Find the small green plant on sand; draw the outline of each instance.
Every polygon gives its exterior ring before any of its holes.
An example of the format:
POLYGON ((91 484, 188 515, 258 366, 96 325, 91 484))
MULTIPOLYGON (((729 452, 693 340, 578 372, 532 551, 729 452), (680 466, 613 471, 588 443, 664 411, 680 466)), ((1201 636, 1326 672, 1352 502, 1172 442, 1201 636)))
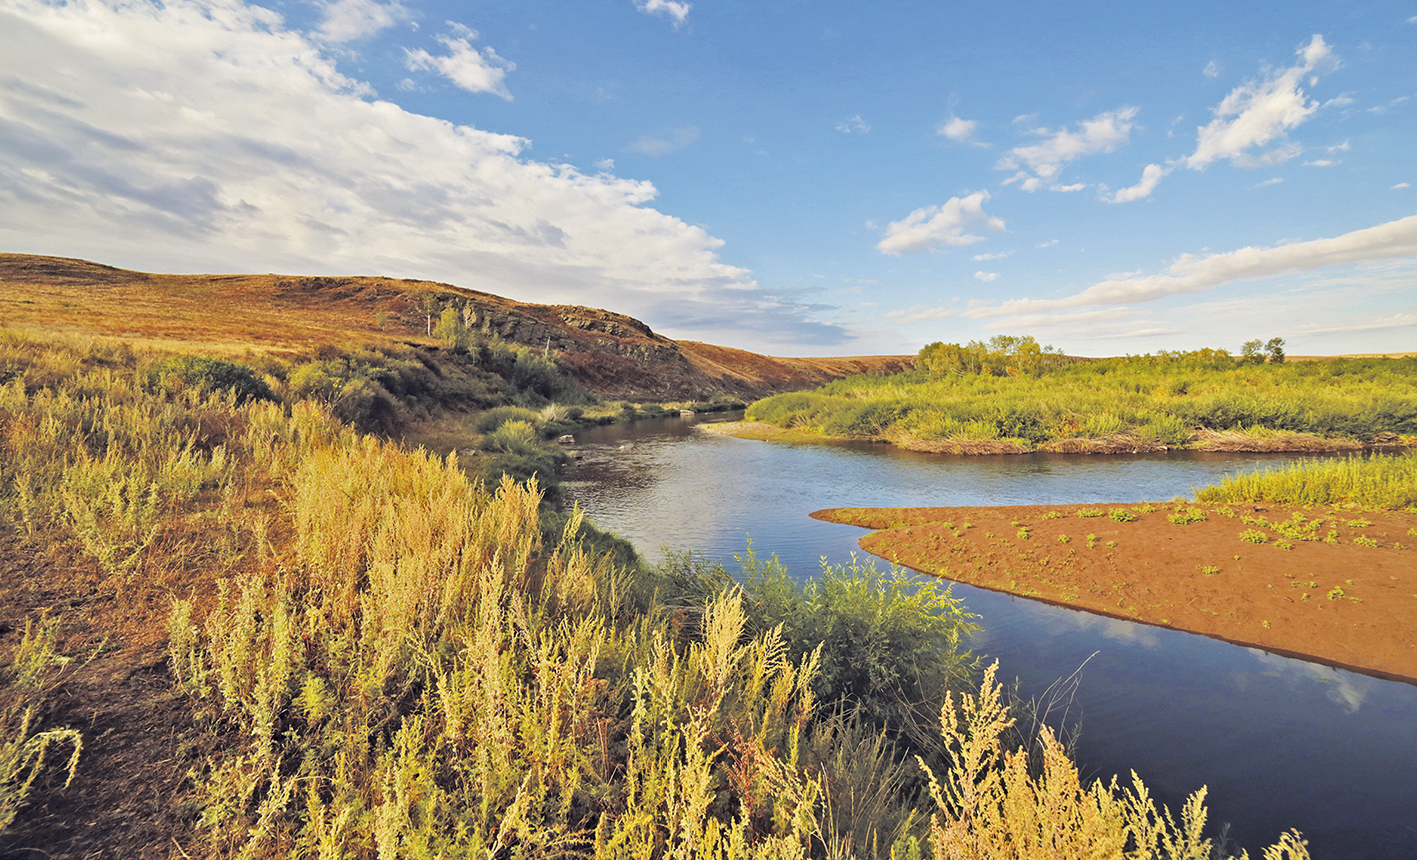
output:
POLYGON ((1364 535, 1360 535, 1353 538, 1353 543, 1362 546, 1372 548, 1376 548, 1380 546, 1379 542, 1375 539, 1364 535))
POLYGON ((1213 565, 1198 565, 1199 572, 1207 576, 1212 576, 1221 572, 1221 568, 1213 565))
POLYGON ((1070 538, 1065 534, 1058 534, 1058 542, 1063 544, 1070 543, 1070 538))
POLYGON ((1106 512, 1100 509, 1081 508, 1076 512, 1078 517, 1083 518, 1094 518, 1104 516, 1106 512))
POLYGON ((1268 540, 1268 535, 1264 532, 1258 529, 1246 529, 1240 533, 1239 537, 1242 541, 1254 544, 1265 544, 1268 540))
POLYGON ((1168 518, 1173 524, 1184 525, 1207 520, 1206 514, 1202 509, 1191 507, 1189 508, 1179 509, 1174 513, 1170 514, 1168 518))
POLYGON ((1124 508, 1116 508, 1110 510, 1109 517, 1114 521, 1121 523, 1131 522, 1137 519, 1136 515, 1124 508))

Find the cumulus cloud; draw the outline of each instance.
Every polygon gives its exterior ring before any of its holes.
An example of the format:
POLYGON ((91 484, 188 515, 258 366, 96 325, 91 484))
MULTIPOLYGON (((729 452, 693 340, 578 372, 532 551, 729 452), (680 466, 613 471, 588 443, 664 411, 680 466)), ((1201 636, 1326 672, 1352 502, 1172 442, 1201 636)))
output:
POLYGON ((1018 182, 1023 190, 1032 192, 1044 187, 1064 191, 1079 190, 1083 185, 1063 186, 1056 181, 1063 168, 1069 163, 1084 156, 1114 151, 1128 142, 1138 107, 1124 107, 1115 111, 1105 112, 1082 122, 1078 130, 1038 128, 1032 132, 1044 138, 1037 144, 1015 148, 997 162, 996 169, 1017 171, 1004 184, 1018 182))
POLYGON ((721 342, 743 341, 746 327, 756 327, 749 343, 830 343, 848 339, 841 328, 814 322, 815 305, 759 289, 748 271, 719 260, 720 239, 648 206, 658 193, 652 184, 528 159, 527 140, 417 114, 369 96, 367 86, 340 73, 309 36, 289 29, 274 11, 229 0, 129 0, 60 4, 29 0, 5 0, 0 18, 0 246, 13 251, 83 257, 150 271, 358 273, 435 279, 530 301, 595 305, 635 315, 671 335, 682 322, 681 336, 742 325, 721 342))
POLYGON ((1217 61, 1211 59, 1202 70, 1203 76, 1210 80, 1214 80, 1220 76, 1220 67, 1217 61))
POLYGON ((937 128, 936 133, 942 136, 957 142, 982 146, 985 144, 973 139, 978 127, 978 120, 965 120, 957 116, 952 116, 937 128))
POLYGON ((635 0, 635 6, 642 13, 666 17, 672 20, 676 28, 684 24, 691 9, 691 4, 674 0, 635 0))
POLYGON ((1109 202, 1116 203, 1129 202, 1148 197, 1167 173, 1169 173, 1169 169, 1157 164, 1149 164, 1144 169, 1141 179, 1136 185, 1121 189, 1109 196, 1103 198, 1109 202))
POLYGON ((997 306, 974 308, 968 314, 975 317, 990 317, 1092 306, 1119 305, 1157 300, 1174 295, 1199 292, 1237 281, 1271 277, 1287 271, 1309 270, 1331 265, 1389 258, 1417 256, 1417 215, 1333 237, 1266 248, 1247 247, 1235 251, 1204 256, 1182 255, 1160 275, 1132 275, 1104 280, 1073 296, 1055 300, 1024 299, 1007 301, 997 306))
POLYGON ((376 0, 331 0, 322 4, 323 18, 315 34, 324 41, 331 43, 342 43, 364 38, 394 25, 410 19, 412 13, 400 2, 381 3, 376 0))
POLYGON ((974 275, 974 278, 983 282, 991 282, 999 278, 999 273, 994 272, 976 271, 974 275))
POLYGON ((654 134, 641 136, 626 146, 627 150, 658 158, 688 147, 698 140, 701 131, 693 125, 677 128, 667 129, 654 134))
POLYGON ((515 64, 503 59, 490 47, 480 51, 470 43, 479 36, 476 32, 454 22, 448 22, 452 33, 441 34, 435 38, 449 51, 445 55, 435 56, 422 49, 414 50, 405 49, 407 67, 411 70, 427 70, 439 73, 464 90, 475 93, 492 93, 510 101, 512 96, 505 86, 504 79, 507 73, 515 70, 515 64))
POLYGON ((942 204, 916 209, 904 219, 889 223, 885 237, 875 246, 878 250, 893 256, 930 250, 943 246, 959 247, 983 241, 985 237, 967 232, 970 227, 981 224, 993 232, 1002 232, 1005 228, 1003 220, 983 212, 982 204, 989 199, 989 193, 980 191, 965 197, 954 197, 942 204))
POLYGON ((1264 166, 1287 160, 1303 150, 1295 144, 1282 142, 1287 132, 1307 120, 1319 107, 1318 103, 1309 99, 1300 86, 1307 77, 1313 84, 1315 72, 1322 67, 1334 67, 1338 60, 1322 37, 1316 33, 1309 43, 1295 51, 1301 61, 1288 68, 1272 72, 1262 80, 1248 82, 1232 90, 1213 111, 1214 119, 1208 124, 1198 128, 1196 150, 1182 161, 1187 167, 1199 170, 1218 160, 1227 159, 1238 166, 1264 166), (1255 155, 1252 150, 1277 143, 1271 150, 1255 155))

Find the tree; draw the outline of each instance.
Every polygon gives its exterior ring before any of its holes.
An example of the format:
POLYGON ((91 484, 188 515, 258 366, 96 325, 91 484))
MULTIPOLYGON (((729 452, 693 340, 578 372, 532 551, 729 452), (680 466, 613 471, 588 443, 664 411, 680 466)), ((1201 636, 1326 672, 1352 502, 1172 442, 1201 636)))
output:
POLYGON ((471 333, 463 321, 463 317, 456 308, 450 306, 444 309, 441 313, 438 324, 432 333, 446 344, 450 350, 467 349, 472 340, 471 333))
POLYGON ((419 309, 423 311, 427 318, 427 335, 431 337, 433 333, 433 316, 441 311, 442 304, 439 298, 436 294, 425 292, 420 297, 418 304, 419 309))
POLYGON ((1270 354, 1269 362, 1274 364, 1283 363, 1285 360, 1285 353, 1283 349, 1284 339, 1276 337, 1269 340, 1265 346, 1265 350, 1270 354))
POLYGON ((1241 359, 1242 363, 1253 364, 1259 364, 1264 362, 1263 349, 1263 343, 1259 340, 1246 341, 1242 346, 1242 355, 1241 359))

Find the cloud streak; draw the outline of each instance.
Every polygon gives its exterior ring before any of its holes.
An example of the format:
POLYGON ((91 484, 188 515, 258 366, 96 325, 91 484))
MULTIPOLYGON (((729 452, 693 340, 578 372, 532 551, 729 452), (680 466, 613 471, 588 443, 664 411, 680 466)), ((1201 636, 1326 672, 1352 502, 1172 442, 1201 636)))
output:
POLYGON ((1252 154, 1252 150, 1280 141, 1287 132, 1307 120, 1319 107, 1318 102, 1309 100, 1299 85, 1321 66, 1334 66, 1337 59, 1322 37, 1316 33, 1307 45, 1297 50, 1302 62, 1260 80, 1244 84, 1231 91, 1214 110, 1215 118, 1208 124, 1197 129, 1197 149, 1183 161, 1186 167, 1199 170, 1218 160, 1228 159, 1234 164, 1247 167, 1272 165, 1293 157, 1303 150, 1295 144, 1281 144, 1259 155, 1252 154))
POLYGON ((1128 142, 1138 107, 1124 107, 1115 111, 1105 112, 1081 123, 1078 130, 1061 129, 1054 131, 1042 128, 1033 131, 1044 138, 1037 144, 1015 148, 997 162, 996 169, 1017 171, 1004 184, 1020 183, 1021 190, 1032 192, 1045 187, 1057 191, 1076 191, 1085 186, 1079 184, 1063 186, 1056 181, 1065 165, 1084 156, 1114 151, 1128 142))
POLYGON ((1102 281, 1073 296, 1055 300, 1019 299, 1005 302, 997 306, 974 308, 967 315, 978 318, 1045 312, 1091 306, 1118 305, 1152 301, 1175 295, 1200 292, 1233 282, 1271 277, 1285 272, 1310 270, 1333 265, 1389 258, 1417 256, 1417 215, 1334 237, 1267 248, 1246 247, 1235 251, 1199 257, 1183 255, 1160 275, 1120 277, 1102 281))

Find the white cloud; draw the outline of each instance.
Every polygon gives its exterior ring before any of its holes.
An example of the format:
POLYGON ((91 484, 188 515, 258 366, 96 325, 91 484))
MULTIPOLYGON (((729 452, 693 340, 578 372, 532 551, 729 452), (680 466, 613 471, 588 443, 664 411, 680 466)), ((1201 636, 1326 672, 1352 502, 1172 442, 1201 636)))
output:
POLYGON ((627 146, 627 150, 654 157, 661 157, 690 146, 699 139, 700 132, 697 126, 690 126, 663 130, 654 134, 641 136, 627 146))
POLYGON ((435 71, 447 78, 458 87, 473 93, 492 93, 510 101, 512 96, 505 86, 504 79, 507 73, 515 70, 515 64, 503 59, 490 47, 480 51, 470 44, 478 36, 476 32, 454 22, 447 22, 454 34, 440 34, 435 39, 449 50, 447 55, 434 56, 422 49, 414 50, 405 49, 407 67, 411 70, 426 70, 435 71))
POLYGON ((1039 244, 1034 247, 1040 248, 1044 248, 1054 246, 1060 243, 1058 239, 1053 239, 1039 244))
POLYGON ((980 262, 1001 259, 1011 255, 1015 252, 1011 250, 1010 251, 980 254, 972 256, 971 260, 980 262))
POLYGON ((1389 190, 1399 190, 1406 189, 1410 187, 1410 183, 1405 182, 1401 182, 1394 185, 1389 190))
POLYGON ((1137 107, 1124 107, 1116 111, 1105 112, 1081 123, 1078 131, 1035 129, 1034 133, 1045 138, 1038 144, 1014 148, 996 163, 996 169, 1018 171, 1003 183, 1020 182, 1021 189, 1032 192, 1046 185, 1052 190, 1077 190, 1083 186, 1062 186, 1055 181, 1065 165, 1083 156, 1111 152, 1127 143, 1138 111, 1137 107))
POLYGON ((834 126, 836 130, 847 134, 857 131, 863 133, 869 133, 871 126, 863 120, 861 116, 858 114, 841 121, 834 126))
POLYGON ((949 318, 955 316, 959 313, 957 309, 937 306, 916 305, 904 311, 891 311, 884 314, 885 318, 900 322, 916 322, 928 320, 949 318))
POLYGON ((1328 167, 1335 166, 1341 163, 1340 161, 1331 159, 1314 159, 1314 160, 1303 162, 1303 166, 1328 167))
POLYGON ((981 224, 992 231, 1001 232, 1005 229, 1004 222, 999 218, 987 215, 982 208, 983 202, 989 199, 989 193, 980 191, 965 197, 953 197, 943 204, 916 209, 904 219, 889 223, 885 237, 875 246, 878 250, 891 255, 920 252, 943 246, 959 247, 983 241, 985 237, 968 233, 969 226, 981 224))
POLYGON ((313 42, 267 9, 224 0, 50 4, 41 0, 4 0, 0 16, 0 248, 81 257, 148 271, 384 274, 446 281, 527 301, 594 305, 638 316, 656 328, 741 341, 792 344, 842 342, 844 330, 811 321, 811 306, 758 289, 750 272, 719 260, 720 239, 647 206, 657 195, 654 185, 527 159, 527 140, 417 114, 368 96, 366 86, 341 74, 313 42))
POLYGON ((1251 151, 1282 139, 1287 132, 1307 120, 1319 107, 1318 103, 1308 99, 1300 86, 1304 78, 1321 66, 1334 66, 1338 61, 1320 35, 1314 35, 1309 44, 1295 52, 1303 58, 1301 63, 1268 76, 1265 80, 1243 84, 1230 92, 1213 111, 1215 117, 1209 124, 1198 128, 1196 150, 1183 161, 1187 167, 1200 170, 1216 160, 1227 159, 1239 166, 1259 166, 1277 163, 1297 155, 1302 149, 1295 144, 1281 144, 1259 155, 1252 155, 1251 151))
POLYGON ((991 282, 999 278, 999 273, 981 271, 977 271, 974 275, 975 279, 985 282, 991 282))
POLYGON ((1350 333, 1376 331, 1417 326, 1417 315, 1404 313, 1398 313, 1387 317, 1335 326, 1304 325, 1296 329, 1296 334, 1317 334, 1350 333))
POLYGON ((1141 179, 1136 185, 1119 190, 1109 197, 1103 197, 1109 202, 1116 203, 1129 202, 1148 197, 1167 173, 1169 173, 1169 169, 1156 164, 1149 164, 1144 169, 1141 179))
POLYGON ((635 5, 638 10, 646 14, 656 14, 669 18, 673 21, 676 28, 684 24, 692 7, 690 3, 673 0, 635 0, 635 5))
POLYGON ((1212 59, 1207 64, 1202 71, 1203 76, 1210 80, 1214 80, 1218 78, 1220 74, 1220 67, 1217 61, 1212 59))
POLYGON ((1247 247, 1235 251, 1198 257, 1182 255, 1161 274, 1110 279, 1093 285, 1079 294, 1059 300, 1012 299, 997 306, 974 308, 969 316, 986 317, 1103 305, 1115 305, 1151 301, 1174 295, 1199 292, 1237 281, 1271 277, 1287 271, 1309 270, 1332 265, 1398 257, 1417 256, 1417 215, 1333 237, 1266 248, 1247 247))
POLYGON ((985 145, 973 139, 978 127, 978 120, 965 120, 953 115, 936 129, 937 134, 960 143, 967 143, 981 146, 985 145))
POLYGON ((1346 152, 1351 150, 1351 145, 1349 141, 1345 140, 1343 143, 1325 148, 1327 152, 1331 153, 1338 152, 1346 152))
POLYGON ((1252 188, 1260 188, 1279 184, 1284 181, 1282 177, 1274 177, 1267 179, 1250 186, 1252 188))
POLYGON ((376 0, 331 0, 322 4, 323 18, 316 32, 322 40, 332 43, 342 43, 363 38, 411 18, 411 12, 400 2, 381 3, 376 0))
POLYGON ((594 162, 594 167, 599 171, 605 173, 613 172, 615 168, 615 163, 613 158, 603 158, 594 162))

